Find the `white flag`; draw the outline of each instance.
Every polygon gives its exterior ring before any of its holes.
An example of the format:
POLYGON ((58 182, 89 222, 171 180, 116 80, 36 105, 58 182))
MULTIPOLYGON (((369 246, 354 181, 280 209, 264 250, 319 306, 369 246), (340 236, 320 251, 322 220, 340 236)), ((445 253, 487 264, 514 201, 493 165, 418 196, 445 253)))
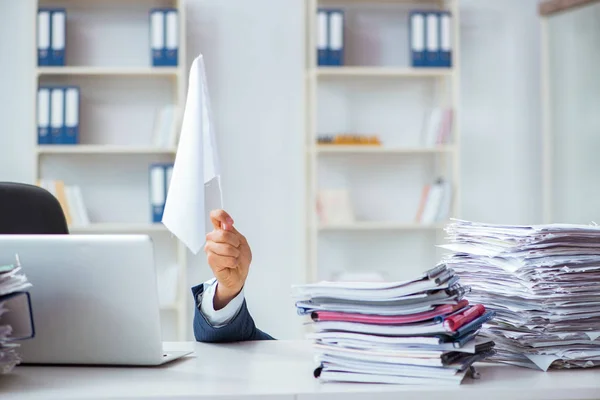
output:
POLYGON ((188 90, 179 143, 167 196, 162 222, 175 236, 185 244, 192 253, 197 254, 205 242, 205 236, 212 228, 209 216, 210 210, 222 208, 222 196, 220 180, 220 165, 218 157, 204 63, 202 54, 193 61, 190 71, 188 90))

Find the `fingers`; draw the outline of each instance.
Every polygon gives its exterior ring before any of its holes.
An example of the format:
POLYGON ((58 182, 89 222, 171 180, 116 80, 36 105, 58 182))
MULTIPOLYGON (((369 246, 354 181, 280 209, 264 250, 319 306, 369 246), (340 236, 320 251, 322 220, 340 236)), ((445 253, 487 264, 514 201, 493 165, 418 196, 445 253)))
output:
POLYGON ((221 270, 227 268, 233 269, 237 267, 238 263, 237 258, 224 256, 219 255, 211 251, 207 251, 207 258, 209 266, 215 271, 221 270))
POLYGON ((210 218, 214 228, 217 230, 220 229, 229 230, 233 229, 233 224, 234 222, 230 215, 223 210, 219 209, 218 210, 214 210, 210 212, 210 218))
POLYGON ((219 256, 234 258, 240 257, 240 253, 239 249, 229 244, 223 243, 219 243, 211 241, 208 241, 205 246, 205 252, 211 252, 219 256))
POLYGON ((238 232, 237 234, 231 231, 215 230, 206 235, 206 240, 218 243, 228 244, 236 248, 240 246, 241 242, 240 234, 238 232))

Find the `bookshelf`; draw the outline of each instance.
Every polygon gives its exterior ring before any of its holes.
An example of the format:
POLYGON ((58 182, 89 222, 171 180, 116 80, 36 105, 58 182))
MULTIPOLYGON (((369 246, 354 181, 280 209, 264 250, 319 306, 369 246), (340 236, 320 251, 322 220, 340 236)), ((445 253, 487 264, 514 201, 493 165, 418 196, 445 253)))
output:
POLYGON ((80 87, 79 106, 79 144, 38 144, 37 126, 31 136, 34 143, 35 180, 59 180, 79 187, 90 219, 90 224, 69 226, 71 234, 145 234, 151 236, 155 246, 155 258, 160 292, 170 291, 169 300, 161 301, 164 340, 188 340, 190 335, 188 302, 189 292, 187 281, 187 249, 160 223, 152 223, 149 194, 149 166, 153 163, 173 163, 176 155, 176 147, 154 145, 152 137, 156 114, 161 108, 169 105, 184 108, 187 84, 185 0, 122 0, 118 1, 92 0, 83 1, 67 0, 36 0, 36 14, 32 16, 37 27, 37 9, 42 8, 64 8, 66 12, 65 66, 37 66, 37 48, 33 49, 36 62, 34 70, 35 91, 32 95, 36 120, 38 115, 37 90, 40 85, 74 85, 80 87), (178 66, 152 66, 150 47, 150 9, 170 7, 178 9, 178 66), (177 269, 175 281, 161 281, 164 271, 177 269))
POLYGON ((460 15, 458 0, 374 0, 306 0, 305 19, 306 44, 305 85, 305 131, 306 189, 307 281, 312 282, 323 279, 330 279, 342 270, 349 272, 367 272, 381 261, 387 262, 385 274, 391 279, 402 279, 437 262, 442 253, 433 246, 443 239, 445 220, 432 223, 420 223, 415 220, 423 187, 441 175, 452 184, 452 200, 449 217, 458 217, 460 206, 460 138, 459 101, 460 53, 458 36, 460 15), (410 10, 445 10, 451 13, 452 67, 412 67, 410 61, 409 16, 410 10), (342 10, 344 14, 344 63, 340 66, 319 66, 317 54, 318 28, 317 11, 322 8, 342 10), (418 116, 432 107, 449 107, 453 110, 451 142, 437 145, 422 145, 421 136, 425 122, 418 116), (344 222, 322 222, 318 212, 319 193, 326 189, 347 190, 355 213, 353 220, 344 222), (324 144, 317 141, 318 136, 337 134, 379 135, 383 141, 380 145, 324 144), (417 252, 405 258, 403 254, 417 252))

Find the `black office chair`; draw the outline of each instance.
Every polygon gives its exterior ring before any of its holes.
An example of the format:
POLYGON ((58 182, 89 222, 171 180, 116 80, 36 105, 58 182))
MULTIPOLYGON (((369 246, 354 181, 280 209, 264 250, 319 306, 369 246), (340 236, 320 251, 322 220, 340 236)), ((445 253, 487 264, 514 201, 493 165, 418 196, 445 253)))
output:
POLYGON ((0 234, 69 234, 65 215, 59 202, 50 192, 40 187, 23 183, 5 182, 0 182, 0 234))

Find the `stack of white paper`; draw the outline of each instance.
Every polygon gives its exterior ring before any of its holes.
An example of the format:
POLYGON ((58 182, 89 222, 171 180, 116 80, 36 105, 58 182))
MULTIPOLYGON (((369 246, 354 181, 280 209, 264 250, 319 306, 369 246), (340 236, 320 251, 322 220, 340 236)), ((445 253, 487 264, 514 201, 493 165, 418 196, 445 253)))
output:
POLYGON ((473 372, 471 364, 490 355, 493 351, 494 342, 487 340, 477 342, 477 335, 483 323, 493 317, 493 312, 488 312, 480 305, 471 305, 462 298, 468 289, 461 286, 453 270, 441 265, 412 280, 403 282, 324 282, 294 287, 295 296, 299 299, 296 304, 299 315, 310 315, 314 332, 307 336, 314 341, 316 364, 315 376, 322 381, 449 385, 460 384, 466 374, 473 372))
POLYGON ((472 288, 469 299, 483 304, 496 312, 496 318, 484 326, 483 333, 495 341, 497 353, 491 360, 540 369, 591 367, 600 365, 600 226, 555 224, 551 225, 519 226, 483 224, 457 220, 446 228, 451 244, 440 246, 454 252, 442 262, 457 272, 462 282, 472 288))
MULTIPOLYGON (((16 365, 19 364, 21 360, 17 352, 18 344, 12 341, 13 328, 10 323, 6 321, 6 316, 13 312, 8 304, 13 304, 10 301, 14 294, 28 289, 31 285, 24 274, 23 275, 18 260, 15 264, 4 265, 0 266, 0 374, 5 374, 11 372, 16 365)), ((31 318, 28 314, 25 318, 31 318)))

